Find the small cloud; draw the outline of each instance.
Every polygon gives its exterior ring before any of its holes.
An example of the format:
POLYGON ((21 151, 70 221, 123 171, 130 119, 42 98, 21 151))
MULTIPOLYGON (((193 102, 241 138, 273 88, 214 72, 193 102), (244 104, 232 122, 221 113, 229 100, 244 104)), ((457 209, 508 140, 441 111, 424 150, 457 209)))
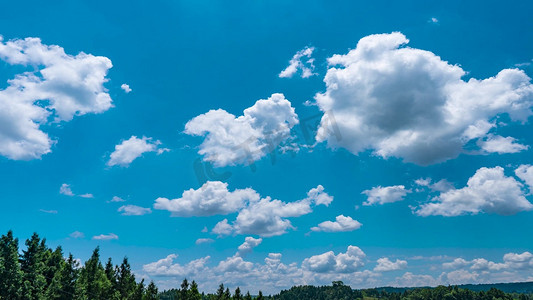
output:
POLYGON ((127 201, 117 196, 113 196, 113 198, 108 202, 124 202, 127 201))
POLYGON ((131 136, 128 140, 124 140, 119 144, 115 146, 115 150, 111 153, 110 158, 107 164, 110 167, 117 165, 124 167, 127 167, 134 160, 139 157, 144 153, 149 152, 155 152, 159 154, 169 151, 169 149, 165 148, 158 148, 161 143, 159 140, 153 140, 152 138, 148 137, 137 138, 136 136, 131 136))
POLYGON ((209 238, 201 238, 197 239, 195 243, 197 244, 195 245, 206 244, 214 242, 214 240, 209 238))
POLYGON ((261 243, 263 239, 261 238, 246 237, 245 240, 245 242, 238 247, 238 251, 236 254, 236 255, 241 256, 245 254, 250 252, 261 243))
POLYGON ((150 208, 146 208, 134 205, 123 205, 116 211, 121 212, 122 212, 122 215, 127 216, 139 216, 147 214, 149 214, 152 212, 150 208))
POLYGON ((438 23, 439 21, 437 18, 433 17, 430 19, 431 24, 432 23, 438 23))
POLYGON ((38 210, 44 213, 51 214, 56 214, 59 212, 56 210, 48 210, 40 209, 38 210))
POLYGON ((129 85, 124 83, 124 84, 121 85, 121 89, 125 91, 125 93, 130 93, 132 90, 129 85))
POLYGON ((208 232, 208 230, 207 226, 204 226, 204 227, 201 232, 204 233, 208 232))
POLYGON ((314 60, 311 56, 315 48, 313 47, 305 47, 305 48, 297 52, 292 58, 289 62, 289 66, 287 66, 284 70, 280 72, 278 76, 281 78, 290 78, 300 70, 302 78, 307 78, 318 74, 313 72, 315 68, 314 64, 314 60), (307 56, 307 59, 304 63, 301 59, 307 56))
POLYGON ((108 234, 102 234, 97 236, 93 236, 92 240, 118 240, 119 238, 116 234, 112 233, 108 234))
POLYGON ((69 184, 63 183, 60 188, 60 189, 59 193, 68 196, 74 196, 74 194, 71 189, 69 184))
POLYGON ((80 238, 84 238, 85 236, 83 232, 77 231, 75 231, 73 232, 69 235, 71 238, 77 239, 80 238))
POLYGON ((88 193, 80 195, 80 197, 85 198, 94 198, 94 195, 90 193, 88 193))

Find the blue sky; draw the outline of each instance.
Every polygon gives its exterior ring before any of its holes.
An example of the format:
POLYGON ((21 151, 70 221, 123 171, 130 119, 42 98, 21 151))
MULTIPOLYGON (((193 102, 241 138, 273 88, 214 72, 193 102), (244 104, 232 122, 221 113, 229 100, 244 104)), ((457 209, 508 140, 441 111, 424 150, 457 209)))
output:
POLYGON ((339 279, 355 287, 427 285, 528 280, 533 264, 531 233, 533 169, 531 160, 533 88, 533 21, 528 0, 505 5, 498 1, 433 3, 417 1, 359 3, 351 1, 256 1, 171 1, 147 2, 70 1, 10 3, 0 13, 0 108, 0 230, 25 239, 35 231, 84 261, 98 244, 104 256, 118 260, 128 255, 139 278, 153 279, 163 288, 176 287, 183 278, 195 279, 204 291, 213 291, 220 282, 256 293, 258 289, 271 293, 298 284, 326 284, 339 279))

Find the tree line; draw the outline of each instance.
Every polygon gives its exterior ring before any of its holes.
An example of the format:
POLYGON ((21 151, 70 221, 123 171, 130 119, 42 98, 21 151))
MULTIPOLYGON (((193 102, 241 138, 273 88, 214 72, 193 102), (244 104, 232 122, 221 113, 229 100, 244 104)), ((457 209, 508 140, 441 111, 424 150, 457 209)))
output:
POLYGON ((25 249, 19 252, 19 240, 13 236, 13 232, 0 236, 0 300, 156 300, 290 300, 339 300, 358 299, 423 300, 427 299, 464 300, 533 300, 530 294, 520 293, 507 293, 493 287, 486 291, 476 291, 455 286, 439 286, 435 288, 391 289, 384 288, 355 290, 339 281, 334 281, 331 286, 297 286, 270 296, 264 296, 261 291, 253 296, 248 292, 242 293, 238 286, 233 293, 221 283, 214 294, 201 293, 196 282, 184 279, 179 288, 159 292, 153 281, 146 286, 143 279, 137 282, 126 256, 120 265, 114 265, 110 257, 104 265, 100 262, 100 250, 97 246, 88 260, 81 266, 71 253, 65 258, 61 246, 54 249, 48 247, 45 240, 35 233, 25 241, 25 249))
POLYGON ((118 300, 122 299, 141 300, 159 299, 157 286, 152 281, 146 286, 143 279, 137 283, 126 256, 120 265, 113 265, 110 257, 104 267, 100 261, 100 251, 99 246, 94 250, 91 257, 81 267, 71 253, 65 259, 61 246, 54 249, 47 247, 45 239, 41 239, 35 232, 25 243, 26 249, 19 253, 19 240, 13 236, 13 231, 8 232, 0 237, 0 300, 46 300, 50 299, 59 300, 118 300))

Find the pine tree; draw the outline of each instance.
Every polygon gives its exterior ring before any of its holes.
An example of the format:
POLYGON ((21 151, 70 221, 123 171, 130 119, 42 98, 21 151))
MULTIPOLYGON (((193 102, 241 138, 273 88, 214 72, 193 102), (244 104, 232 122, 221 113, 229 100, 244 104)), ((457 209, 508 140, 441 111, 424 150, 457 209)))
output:
POLYGON ((65 264, 63 256, 62 249, 59 245, 53 252, 49 248, 46 252, 46 264, 44 274, 44 276, 47 282, 47 285, 45 294, 47 299, 57 299, 61 298, 62 291, 61 280, 61 271, 65 264))
POLYGON ((147 287, 147 288, 143 297, 143 300, 159 300, 158 291, 158 290, 154 282, 152 280, 147 287))
POLYGON ((30 239, 25 242, 27 249, 22 251, 23 253, 20 259, 21 267, 23 273, 23 278, 22 293, 23 299, 33 300, 44 299, 45 295, 45 290, 47 283, 47 281, 44 275, 45 271, 45 264, 47 247, 46 247, 44 238, 42 242, 37 233, 34 233, 30 239))
POLYGON ((231 300, 231 293, 229 289, 230 288, 226 288, 225 292, 224 293, 224 300, 231 300))
POLYGON ((197 283, 193 280, 190 287, 189 292, 189 300, 201 300, 202 298, 202 297, 198 289, 198 287, 197 283))
POLYGON ((218 291, 217 289, 216 299, 219 300, 224 300, 224 285, 221 283, 219 286, 218 291))
POLYGON ((264 300, 264 298, 262 292, 263 291, 259 291, 258 294, 258 298, 257 296, 256 300, 264 300))
POLYGON ((182 281, 181 287, 179 291, 179 295, 178 299, 181 300, 188 300, 188 293, 189 284, 186 278, 182 281))
POLYGON ((243 300, 243 296, 242 295, 239 287, 237 287, 233 296, 233 299, 236 300, 243 300))
POLYGON ((21 299, 21 292, 22 278, 23 274, 20 268, 18 250, 18 239, 13 238, 13 233, 10 229, 6 235, 2 235, 0 239, 0 299, 11 299, 16 300, 21 299))
POLYGON ((245 296, 244 295, 244 300, 252 300, 252 298, 248 290, 245 296))
POLYGON ((99 246, 93 252, 92 256, 85 264, 80 273, 80 278, 79 278, 81 286, 86 296, 93 300, 109 300, 108 295, 111 288, 111 283, 107 278, 103 267, 100 261, 99 246))
POLYGON ((142 279, 136 286, 133 294, 131 298, 129 299, 136 300, 142 300, 145 292, 144 279, 142 279))
POLYGON ((132 274, 130 265, 128 261, 127 257, 124 257, 123 261, 118 270, 117 275, 117 290, 119 293, 121 299, 130 299, 136 291, 137 285, 135 280, 135 276, 132 274))

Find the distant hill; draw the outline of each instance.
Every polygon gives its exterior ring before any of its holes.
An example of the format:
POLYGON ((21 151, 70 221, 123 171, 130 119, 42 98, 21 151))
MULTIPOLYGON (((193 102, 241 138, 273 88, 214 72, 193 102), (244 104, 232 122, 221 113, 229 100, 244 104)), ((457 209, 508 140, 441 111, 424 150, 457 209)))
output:
MULTIPOLYGON (((517 282, 513 283, 505 283, 483 284, 470 284, 456 285, 460 288, 467 289, 474 291, 487 291, 493 288, 498 289, 506 293, 523 293, 528 294, 533 293, 533 282, 517 282)), ((391 293, 402 293, 407 290, 412 290, 416 288, 410 287, 380 287, 376 290, 385 291, 391 293)))

